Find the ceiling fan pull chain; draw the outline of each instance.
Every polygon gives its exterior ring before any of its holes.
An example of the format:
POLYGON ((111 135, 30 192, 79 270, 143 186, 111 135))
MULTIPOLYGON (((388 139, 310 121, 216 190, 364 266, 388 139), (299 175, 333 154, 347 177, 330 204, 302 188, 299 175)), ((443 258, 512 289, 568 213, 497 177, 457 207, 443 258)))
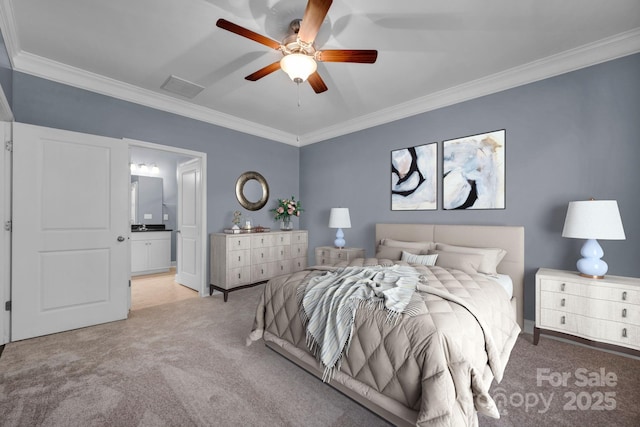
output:
POLYGON ((297 105, 299 109, 301 107, 300 92, 300 82, 297 82, 297 96, 298 98, 297 105))

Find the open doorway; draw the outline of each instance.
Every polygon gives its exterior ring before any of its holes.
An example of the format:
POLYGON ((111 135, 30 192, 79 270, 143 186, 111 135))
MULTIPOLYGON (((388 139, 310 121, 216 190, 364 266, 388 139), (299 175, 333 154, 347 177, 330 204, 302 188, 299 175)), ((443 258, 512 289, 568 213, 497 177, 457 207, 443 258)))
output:
POLYGON ((206 175, 206 154, 173 147, 132 140, 125 140, 129 143, 130 154, 132 190, 131 195, 131 239, 132 261, 131 294, 130 306, 132 310, 158 305, 189 298, 207 295, 206 284, 206 175), (193 212, 193 206, 186 206, 180 193, 184 191, 181 177, 178 172, 181 165, 186 163, 197 164, 197 186, 189 187, 198 200, 196 222, 189 230, 194 236, 192 248, 186 253, 181 249, 181 228, 184 228, 184 212, 193 212), (189 283, 182 283, 180 272, 184 269, 184 265, 197 267, 189 283), (144 250, 145 258, 141 266, 139 249, 144 250), (143 194, 150 191, 154 194, 143 194))

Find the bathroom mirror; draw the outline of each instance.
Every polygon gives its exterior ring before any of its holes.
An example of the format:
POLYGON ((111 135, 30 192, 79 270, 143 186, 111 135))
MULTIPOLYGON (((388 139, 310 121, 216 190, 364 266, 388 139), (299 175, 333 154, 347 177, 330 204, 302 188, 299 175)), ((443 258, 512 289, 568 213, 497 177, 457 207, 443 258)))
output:
POLYGON ((131 220, 133 224, 163 224, 163 178, 131 175, 131 220))
POLYGON ((266 205, 269 197, 269 188, 265 179, 260 173, 253 171, 249 171, 242 174, 238 179, 236 183, 236 197, 241 206, 248 210, 255 211, 260 209, 266 205))

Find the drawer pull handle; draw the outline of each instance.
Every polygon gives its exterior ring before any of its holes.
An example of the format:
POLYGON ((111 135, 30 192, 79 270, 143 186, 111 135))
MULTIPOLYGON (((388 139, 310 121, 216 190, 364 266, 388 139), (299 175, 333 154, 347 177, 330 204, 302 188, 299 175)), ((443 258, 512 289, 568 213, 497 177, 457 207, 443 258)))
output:
POLYGON ((238 256, 238 260, 240 263, 241 259, 241 256, 238 256))
POLYGON ((627 300, 627 293, 625 290, 622 294, 622 300, 625 301, 627 300))
POLYGON ((622 336, 623 338, 627 338, 627 328, 623 328, 622 331, 622 336))
POLYGON ((242 278, 241 277, 241 275, 239 272, 238 274, 238 279, 242 278))
POLYGON ((282 265, 280 266, 281 270, 283 270, 283 266, 282 265))
POLYGON ((261 258, 264 258, 264 253, 261 253, 261 258))
POLYGON ((560 323, 564 325, 565 323, 565 316, 562 316, 560 320, 560 323))
POLYGON ((565 292, 563 291, 565 291, 565 283, 562 283, 561 286, 561 291, 565 292))
POLYGON ((261 270, 261 274, 264 274, 264 270, 262 268, 261 270))
POLYGON ((622 310, 622 317, 625 318, 627 317, 627 310, 626 308, 622 310))
POLYGON ((564 297, 561 301, 561 306, 564 307, 565 305, 565 301, 564 297))

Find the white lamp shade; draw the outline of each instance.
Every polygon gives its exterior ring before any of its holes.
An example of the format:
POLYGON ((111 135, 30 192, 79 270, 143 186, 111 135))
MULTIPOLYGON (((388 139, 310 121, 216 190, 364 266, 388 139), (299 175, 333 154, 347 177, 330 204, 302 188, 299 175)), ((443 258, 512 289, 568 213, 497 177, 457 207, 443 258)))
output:
POLYGON ((310 56, 298 53, 293 53, 285 56, 281 59, 280 64, 281 69, 286 72, 293 81, 298 81, 303 82, 313 73, 317 70, 317 65, 314 59, 310 56))
POLYGON ((626 239, 617 202, 614 200, 589 200, 587 201, 573 201, 569 203, 562 234, 562 237, 586 239, 621 240, 626 239))
POLYGON ((329 228, 351 228, 351 224, 350 220, 349 209, 347 208, 332 208, 330 214, 329 224, 329 228))

